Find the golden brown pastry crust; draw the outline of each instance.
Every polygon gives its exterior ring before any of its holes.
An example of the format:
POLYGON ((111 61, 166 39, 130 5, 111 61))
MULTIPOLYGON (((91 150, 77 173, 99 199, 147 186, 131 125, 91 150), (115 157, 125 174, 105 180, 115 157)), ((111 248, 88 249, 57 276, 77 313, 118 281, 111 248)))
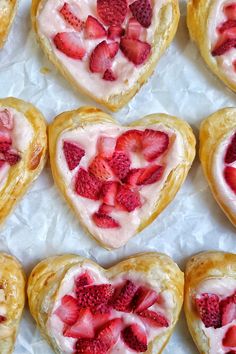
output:
POLYGON ((56 57, 51 49, 51 45, 49 41, 40 35, 37 23, 37 16, 43 6, 47 0, 32 0, 31 16, 33 27, 37 35, 37 39, 50 61, 59 69, 61 73, 70 83, 74 88, 83 94, 87 95, 99 103, 104 105, 111 110, 115 111, 121 108, 129 102, 134 95, 138 92, 141 87, 149 78, 152 74, 158 61, 166 49, 172 41, 175 35, 180 17, 179 10, 178 0, 166 0, 166 4, 160 9, 160 24, 156 30, 154 42, 152 45, 152 54, 146 64, 144 64, 146 68, 145 73, 141 76, 133 87, 122 94, 110 96, 108 99, 101 99, 97 98, 95 93, 94 95, 89 92, 77 82, 75 80, 67 69, 56 57), (170 13, 172 13, 172 21, 170 21, 170 13))
POLYGON ((72 266, 84 263, 90 263, 102 272, 106 277, 111 278, 119 274, 134 271, 143 273, 147 282, 154 286, 158 283, 161 287, 161 291, 168 290, 172 293, 175 299, 175 308, 173 312, 173 319, 171 324, 167 331, 161 336, 156 337, 154 341, 148 346, 147 354, 157 354, 161 353, 168 341, 178 320, 183 301, 183 289, 184 283, 183 274, 170 257, 160 253, 142 253, 129 258, 106 270, 90 260, 79 256, 69 254, 46 259, 39 263, 32 271, 28 281, 28 287, 27 291, 28 295, 30 311, 36 321, 39 328, 43 335, 56 353, 62 354, 62 352, 48 332, 46 326, 47 321, 52 309, 60 284, 66 273, 72 266))
POLYGON ((22 100, 10 97, 11 98, 0 99, 0 108, 1 106, 12 108, 24 114, 26 118, 31 125, 34 133, 30 147, 26 152, 22 154, 20 162, 10 168, 7 181, 0 193, 0 224, 2 224, 19 200, 25 193, 28 188, 30 183, 38 177, 42 170, 46 161, 47 140, 46 125, 45 119, 42 115, 33 105, 22 100))
MULTIPOLYGON (((173 199, 184 181, 187 175, 195 156, 195 138, 189 125, 185 122, 175 117, 169 116, 165 114, 152 114, 133 122, 129 126, 147 126, 160 123, 167 127, 177 130, 181 135, 185 145, 183 163, 179 165, 170 173, 164 186, 156 202, 152 215, 150 215, 148 219, 142 220, 136 232, 139 233, 153 221, 173 199)), ((55 183, 57 184, 62 194, 70 206, 76 214, 81 224, 89 235, 90 234, 80 216, 67 193, 67 189, 56 163, 56 151, 58 139, 62 132, 87 125, 106 124, 106 123, 119 124, 111 116, 96 108, 90 107, 82 107, 80 109, 63 113, 56 117, 55 119, 49 127, 49 148, 51 168, 55 183)), ((107 248, 107 244, 102 244, 103 246, 107 248)))
POLYGON ((1 275, 0 280, 0 289, 4 289, 5 298, 5 302, 7 310, 6 321, 0 323, 0 354, 9 354, 13 352, 14 346, 19 324, 24 306, 25 300, 25 276, 21 266, 19 262, 13 257, 7 254, 0 253, 0 270, 1 275))
POLYGON ((16 13, 17 5, 18 1, 16 0, 0 0, 0 48, 2 48, 5 43, 6 40, 8 35, 13 21, 16 13))
POLYGON ((236 129, 236 108, 226 108, 216 112, 207 118, 201 123, 200 132, 200 158, 204 173, 213 194, 216 200, 220 206, 232 223, 236 226, 236 216, 223 200, 219 192, 212 173, 214 155, 217 148, 221 142, 229 135, 233 133, 236 129))
POLYGON ((208 21, 209 16, 212 9, 215 4, 215 0, 188 0, 187 11, 187 24, 191 38, 195 41, 198 47, 203 58, 209 67, 217 77, 218 76, 231 90, 236 91, 236 83, 230 81, 228 77, 217 64, 217 60, 211 54, 211 44, 207 35, 209 22, 208 21))
POLYGON ((200 283, 208 279, 214 279, 226 277, 231 277, 236 278, 236 255, 222 252, 211 251, 201 253, 194 256, 187 263, 185 274, 185 285, 184 308, 189 330, 198 349, 201 354, 208 354, 210 349, 208 339, 203 331, 201 327, 201 320, 192 305, 192 299, 196 293, 196 289, 200 283))

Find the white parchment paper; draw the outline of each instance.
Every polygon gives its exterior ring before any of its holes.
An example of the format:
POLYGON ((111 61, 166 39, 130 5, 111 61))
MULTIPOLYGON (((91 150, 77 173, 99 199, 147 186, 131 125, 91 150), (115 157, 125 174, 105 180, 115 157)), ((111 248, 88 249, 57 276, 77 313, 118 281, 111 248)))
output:
MULTIPOLYGON (((198 158, 196 158, 187 180, 175 199, 156 221, 122 248, 113 252, 105 250, 85 235, 75 217, 54 186, 49 166, 44 171, 19 204, 0 232, 0 250, 12 253, 22 262, 28 275, 35 263, 46 257, 68 252, 77 253, 95 260, 103 266, 108 266, 130 255, 143 251, 161 251, 171 256, 183 270, 188 257, 197 252, 212 249, 236 252, 236 239, 235 230, 213 199, 203 175, 198 158)), ((176 38, 161 60, 154 75, 129 104, 114 116, 121 122, 126 123, 150 113, 165 112, 181 117, 191 123, 197 138, 200 123, 202 119, 220 108, 236 105, 236 96, 231 92, 210 72, 201 58, 195 45, 190 42, 186 24, 186 1, 180 1, 181 19, 176 38)), ((85 104, 96 105, 93 101, 76 93, 44 56, 37 44, 30 24, 30 0, 21 0, 16 18, 6 46, 0 53, 0 97, 13 96, 30 101, 40 109, 50 123, 57 114, 73 109, 85 104), (47 74, 41 73, 45 66, 51 71, 47 74)), ((15 348, 15 354, 48 354, 52 352, 37 330, 32 318, 26 308, 15 348)), ((196 354, 197 351, 190 337, 183 314, 175 332, 164 352, 166 354, 196 354)))

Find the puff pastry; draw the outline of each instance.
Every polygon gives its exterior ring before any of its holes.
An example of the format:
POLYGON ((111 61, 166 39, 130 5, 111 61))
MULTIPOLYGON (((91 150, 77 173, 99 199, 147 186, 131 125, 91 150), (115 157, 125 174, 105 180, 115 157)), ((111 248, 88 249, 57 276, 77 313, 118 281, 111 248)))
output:
POLYGON ((41 332, 56 353, 73 353, 73 348, 77 348, 77 353, 85 353, 90 343, 90 353, 113 353, 113 350, 119 349, 123 354, 131 352, 130 343, 125 335, 128 323, 131 338, 133 334, 132 330, 140 329, 140 341, 133 340, 133 352, 161 353, 172 333, 179 316, 182 305, 183 285, 183 274, 178 267, 168 256, 158 253, 144 253, 133 256, 106 270, 90 260, 74 255, 66 255, 48 258, 37 265, 30 275, 28 283, 28 295, 30 310, 41 332), (77 304, 82 312, 93 313, 85 329, 80 312, 72 319, 71 306, 67 306, 69 301, 73 302, 72 297, 77 297, 77 304), (109 341, 112 337, 112 343, 108 342, 106 347, 101 348, 105 337, 99 333, 102 322, 102 328, 107 328, 112 323, 109 341), (99 306, 103 306, 103 314, 99 313, 99 306), (152 320, 146 318, 152 313, 152 320), (66 315, 70 311, 69 321, 66 315), (100 352, 96 350, 100 344, 100 352), (90 329, 94 326, 95 333, 90 329), (93 297, 96 292, 96 301, 93 297), (95 325, 95 317, 98 321, 95 325), (73 332, 76 327, 77 331, 73 332))
POLYGON ((77 110, 63 113, 56 118, 49 128, 49 139, 50 159, 53 176, 55 181, 67 202, 72 207, 85 230, 104 246, 109 249, 121 247, 134 235, 150 224, 173 199, 186 177, 195 155, 195 139, 191 129, 187 123, 179 119, 163 114, 153 114, 136 121, 126 127, 122 127, 109 115, 95 108, 89 107, 84 107, 77 110), (105 152, 100 141, 104 141, 105 152), (149 152, 155 152, 152 157, 149 152), (143 174, 139 177, 140 170, 143 174))
POLYGON ((9 32, 16 13, 17 5, 17 0, 0 0, 0 48, 2 48, 7 38, 9 32))
POLYGON ((236 42, 236 5, 235 1, 221 0, 188 0, 187 23, 191 38, 195 41, 199 48, 201 55, 209 67, 228 87, 234 91, 236 91, 236 51, 234 42, 236 42))
POLYGON ((19 324, 24 306, 25 300, 25 276, 20 264, 15 258, 7 254, 0 253, 0 267, 1 271, 0 284, 0 350, 1 354, 9 354, 13 352, 14 346, 19 324))
POLYGON ((213 114, 202 122, 200 129, 200 158, 204 173, 214 196, 219 205, 233 224, 236 225, 236 189, 235 185, 236 159, 236 108, 225 108, 213 114))
MULTIPOLYGON (((109 20, 111 20, 112 14, 107 23, 105 19, 98 15, 97 5, 103 1, 90 0, 88 3, 69 0, 63 5, 62 0, 33 0, 31 13, 33 26, 36 32, 38 41, 49 58, 71 84, 80 92, 87 95, 114 111, 126 105, 148 79, 153 72, 159 59, 173 39, 176 32, 179 19, 179 8, 177 0, 168 0, 136 1, 136 5, 141 6, 135 11, 142 12, 141 17, 152 9, 151 22, 143 23, 139 20, 142 24, 135 22, 138 27, 138 34, 129 34, 127 21, 132 15, 125 0, 114 1, 114 10, 116 6, 124 10, 125 19, 113 19, 114 23, 110 22, 111 27, 119 25, 121 30, 119 34, 110 34, 109 20), (103 41, 114 44, 115 40, 118 44, 114 54, 111 54, 113 63, 110 63, 107 44, 103 41), (131 42, 121 38, 121 48, 125 47, 123 51, 127 55, 123 55, 119 47, 120 36, 124 33, 122 29, 126 28, 126 37, 132 38, 131 42), (98 68, 97 64, 100 59, 109 63, 98 68), (91 60, 92 55, 96 61, 94 66, 91 60), (142 8, 144 2, 148 8, 142 8), (100 32, 95 34, 95 30, 93 26, 100 32), (86 19, 89 14, 89 24, 86 19), (102 46, 95 47, 103 42, 102 46), (100 48, 102 53, 100 58, 100 48)), ((113 10, 113 1, 106 1, 102 3, 109 7, 107 11, 111 14, 113 10)), ((114 14, 115 18, 123 10, 118 10, 114 14)), ((129 4, 135 2, 129 0, 129 4)))
POLYGON ((47 144, 46 125, 44 118, 40 112, 31 104, 15 98, 0 99, 0 223, 3 223, 16 204, 26 191, 30 183, 39 175, 45 164, 47 144))
POLYGON ((185 274, 185 295, 184 304, 185 312, 189 329, 194 341, 197 346, 200 353, 205 354, 213 354, 234 353, 236 348, 235 336, 236 325, 236 305, 234 301, 236 290, 236 255, 228 253, 211 251, 213 252, 205 252, 194 256, 188 261, 185 274))

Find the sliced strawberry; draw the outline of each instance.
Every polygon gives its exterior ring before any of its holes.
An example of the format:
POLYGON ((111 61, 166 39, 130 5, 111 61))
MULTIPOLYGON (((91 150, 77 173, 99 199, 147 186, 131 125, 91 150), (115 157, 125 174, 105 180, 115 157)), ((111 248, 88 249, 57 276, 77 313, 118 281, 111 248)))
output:
POLYGON ((98 339, 92 339, 80 338, 76 343, 75 349, 76 349, 75 353, 78 354, 107 354, 107 347, 105 343, 98 339))
POLYGON ((134 17, 143 27, 147 28, 151 25, 152 17, 152 9, 151 5, 150 0, 138 0, 134 2, 129 6, 129 7, 134 17))
POLYGON ((98 306, 102 305, 107 304, 112 297, 113 295, 114 289, 112 285, 110 284, 101 284, 97 285, 92 285, 81 288, 80 287, 76 293, 77 299, 77 301, 79 308, 89 308, 94 311, 98 306))
POLYGON ((232 4, 232 5, 225 6, 224 8, 224 12, 228 19, 231 20, 236 20, 236 4, 232 4))
POLYGON ((53 39, 56 48, 67 56, 73 59, 75 59, 82 60, 86 52, 85 48, 84 48, 80 38, 80 35, 76 32, 60 32, 55 35, 53 39))
POLYGON ((121 318, 115 318, 106 323, 104 327, 99 331, 97 338, 101 340, 106 345, 107 349, 108 350, 115 345, 118 340, 120 336, 121 326, 122 328, 122 322, 121 318))
POLYGON ((127 131, 118 137, 116 145, 116 150, 119 151, 134 152, 139 152, 137 151, 141 150, 142 144, 142 135, 143 135, 142 131, 141 131, 133 129, 127 131))
POLYGON ((14 126, 14 121, 12 113, 7 109, 3 109, 5 110, 0 111, 0 125, 1 125, 5 128, 9 130, 12 130, 14 126))
POLYGON ((96 213, 95 212, 92 216, 92 218, 97 227, 105 229, 117 228, 121 227, 120 226, 119 222, 115 220, 115 219, 110 216, 106 214, 96 213))
POLYGON ((93 338, 95 333, 94 334, 94 329, 92 323, 93 317, 91 311, 88 309, 81 309, 78 315, 77 322, 70 327, 67 326, 63 332, 64 337, 81 338, 93 338))
POLYGON ((109 81, 113 81, 117 80, 117 76, 115 75, 111 69, 107 69, 104 74, 103 77, 104 80, 109 81))
POLYGON ((101 329, 101 327, 107 323, 111 316, 111 307, 110 307, 107 305, 100 305, 98 309, 96 307, 95 311, 94 309, 92 314, 93 316, 93 322, 92 322, 95 329, 101 329))
POLYGON ((75 12, 78 12, 78 9, 73 9, 69 4, 65 2, 63 6, 59 11, 61 15, 62 15, 67 23, 72 26, 75 30, 80 32, 83 28, 84 26, 84 22, 78 18, 75 12))
POLYGON ((225 354, 236 354, 236 350, 230 350, 230 351, 225 354))
POLYGON ((113 173, 111 168, 108 163, 103 157, 99 156, 95 156, 88 168, 89 172, 100 180, 103 181, 105 181, 112 178, 113 177, 113 173))
POLYGON ((103 203, 99 208, 98 213, 99 214, 104 214, 108 215, 114 210, 114 206, 111 206, 103 203))
POLYGON ((112 303, 113 308, 118 311, 129 312, 133 311, 132 310, 132 302, 134 298, 136 292, 138 288, 132 281, 128 280, 127 280, 123 286, 123 287, 116 289, 112 303))
POLYGON ((10 165, 11 166, 12 166, 18 163, 21 159, 21 157, 18 152, 14 149, 11 149, 5 152, 4 153, 4 157, 5 161, 9 163, 10 165))
POLYGON ((75 280, 75 291, 78 291, 79 288, 82 287, 89 285, 91 285, 94 281, 90 274, 87 272, 84 273, 79 275, 75 280))
POLYGON ((213 55, 211 56, 220 56, 224 54, 230 50, 230 49, 235 48, 236 44, 236 38, 228 38, 230 39, 226 39, 222 44, 216 46, 213 50, 211 54, 213 55))
POLYGON ((0 131, 0 152, 4 153, 5 152, 10 149, 12 142, 11 136, 10 136, 9 132, 5 131, 0 131))
MULTIPOLYGON (((113 59, 116 55, 119 49, 119 44, 116 42, 112 42, 108 44, 109 47, 110 57, 113 59)), ((109 70, 108 68, 107 70, 109 70)))
POLYGON ((236 194, 236 168, 228 166, 224 168, 224 177, 226 181, 226 182, 233 192, 236 194))
POLYGON ((223 346, 228 347, 236 347, 236 326, 233 326, 229 328, 226 333, 224 337, 222 342, 223 346))
POLYGON ((161 180, 162 177, 165 169, 165 167, 160 165, 152 165, 145 168, 143 168, 139 176, 137 181, 137 185, 147 185, 155 183, 160 180, 161 180))
POLYGON ((94 176, 82 168, 80 168, 77 174, 75 184, 75 190, 77 194, 85 198, 86 198, 94 200, 98 200, 100 197, 100 193, 102 186, 102 182, 94 176))
POLYGON ((127 346, 137 352, 143 352, 147 351, 147 339, 145 331, 137 324, 133 324, 128 326, 122 331, 122 338, 124 342, 125 342, 127 346))
POLYGON ((119 151, 115 151, 113 154, 112 158, 109 162, 109 164, 116 176, 120 179, 124 179, 127 175, 128 174, 131 163, 129 156, 124 152, 119 151))
POLYGON ((227 324, 232 322, 235 318, 236 320, 236 296, 235 294, 233 295, 228 297, 220 301, 220 309, 222 320, 222 326, 227 325, 227 324))
POLYGON ((127 184, 134 187, 135 186, 137 185, 137 182, 140 175, 143 171, 143 169, 139 168, 134 168, 136 169, 131 169, 127 175, 124 181, 127 184))
POLYGON ((127 0, 97 0, 97 11, 100 18, 101 18, 105 25, 121 25, 123 22, 125 18, 128 11, 128 9, 127 0))
POLYGON ((130 18, 128 24, 127 32, 126 35, 128 38, 135 39, 139 39, 141 34, 142 28, 139 22, 134 18, 130 18))
POLYGON ((232 139, 230 144, 227 149, 224 161, 225 161, 225 163, 229 164, 234 162, 235 160, 236 162, 236 133, 235 133, 232 139))
POLYGON ((97 145, 98 154, 105 158, 109 159, 112 157, 116 144, 116 139, 114 138, 105 136, 101 136, 98 140, 97 145))
POLYGON ((108 28, 108 39, 114 40, 121 37, 121 36, 124 35, 124 31, 125 32, 123 28, 119 25, 113 25, 108 28))
POLYGON ((147 42, 143 42, 137 39, 125 38, 127 37, 122 37, 121 40, 120 44, 120 48, 123 53, 127 59, 136 65, 140 65, 144 63, 145 63, 149 56, 151 51, 151 46, 147 42))
POLYGON ((90 58, 90 68, 91 72, 99 73, 103 73, 108 69, 111 67, 111 59, 110 50, 108 45, 106 41, 103 41, 97 45, 93 51, 90 58))
POLYGON ((61 301, 61 305, 58 307, 54 313, 55 314, 61 319, 61 321, 68 325, 72 325, 75 323, 76 323, 79 313, 79 308, 76 299, 69 295, 65 295, 62 299, 61 301))
POLYGON ((142 204, 141 203, 140 196, 138 192, 139 191, 133 191, 127 186, 124 185, 119 187, 118 192, 116 198, 117 203, 123 207, 126 211, 131 212, 137 208, 141 207, 142 204))
POLYGON ((109 181, 105 183, 104 183, 102 188, 101 195, 104 203, 110 206, 115 206, 116 196, 119 184, 117 182, 109 181))
POLYGON ((135 313, 136 312, 141 312, 152 306, 157 300, 158 298, 158 294, 153 290, 142 286, 141 288, 140 286, 135 295, 135 297, 133 303, 135 313))
POLYGON ((85 154, 85 150, 81 148, 78 144, 74 142, 64 141, 63 145, 63 149, 67 164, 69 169, 72 170, 76 168, 79 164, 82 158, 85 154))
POLYGON ((210 294, 204 293, 200 295, 202 296, 197 297, 195 301, 196 301, 196 306, 200 317, 206 328, 210 327, 219 328, 221 325, 221 318, 219 302, 219 297, 214 294, 210 294))
POLYGON ((227 30, 231 29, 232 28, 236 27, 236 20, 228 20, 222 24, 217 28, 218 32, 222 34, 223 33, 227 30))
POLYGON ((161 156, 168 148, 169 146, 169 136, 165 133, 163 132, 150 129, 146 129, 143 134, 142 144, 143 148, 143 155, 146 160, 150 162, 161 156))
POLYGON ((85 24, 85 34, 86 38, 92 39, 96 39, 100 38, 105 37, 107 33, 105 29, 101 23, 95 18, 92 16, 88 16, 88 17, 85 24))
POLYGON ((6 321, 7 319, 5 316, 1 315, 0 316, 0 323, 2 323, 6 321))
POLYGON ((165 316, 160 313, 150 310, 145 310, 143 311, 138 313, 139 316, 151 326, 156 327, 168 327, 169 325, 168 321, 165 317, 165 316))

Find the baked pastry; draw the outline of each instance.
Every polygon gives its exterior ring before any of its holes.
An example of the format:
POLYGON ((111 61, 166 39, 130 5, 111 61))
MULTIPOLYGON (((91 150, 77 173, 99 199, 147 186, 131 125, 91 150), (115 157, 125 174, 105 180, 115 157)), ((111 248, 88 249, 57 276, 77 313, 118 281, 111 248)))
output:
POLYGON ((13 21, 16 13, 17 5, 17 0, 10 0, 8 1, 4 0, 0 0, 0 48, 2 48, 5 43, 13 21))
POLYGON ((31 104, 15 98, 0 99, 0 224, 3 223, 15 205, 24 194, 30 184, 40 173, 44 165, 47 146, 46 123, 41 113, 31 104))
POLYGON ((28 296, 30 310, 41 332, 56 353, 69 353, 110 354, 119 352, 123 354, 144 352, 156 354, 161 353, 172 333, 179 316, 183 300, 183 287, 184 283, 183 274, 173 260, 164 254, 156 253, 143 253, 129 258, 106 270, 90 260, 76 255, 66 255, 49 258, 41 262, 33 269, 28 282, 28 296))
POLYGON ((194 256, 188 261, 185 274, 185 298, 184 305, 189 329, 198 349, 201 354, 232 354, 236 353, 236 263, 236 255, 222 252, 205 252, 194 256))
POLYGON ((171 201, 184 181, 186 177, 195 155, 195 139, 191 129, 187 123, 179 119, 163 114, 153 114, 136 121, 127 127, 121 126, 109 115, 95 108, 89 107, 83 107, 77 110, 63 113, 57 117, 49 127, 49 145, 51 166, 54 179, 63 195, 69 204, 74 210, 84 228, 106 248, 117 248, 125 245, 130 238, 150 224, 171 201))
POLYGON ((112 110, 116 110, 127 104, 151 75, 160 57, 172 40, 175 34, 179 19, 179 8, 177 0, 139 0, 135 1, 121 0, 91 0, 87 1, 71 0, 64 1, 58 0, 32 0, 32 22, 39 42, 47 56, 56 66, 68 81, 77 89, 112 110))
POLYGON ((0 253, 0 267, 1 271, 0 284, 0 354, 9 354, 13 352, 14 346, 19 324, 24 306, 25 300, 25 276, 20 264, 15 258, 7 254, 0 253))
POLYGON ((215 113, 202 122, 200 130, 200 160, 206 177, 215 199, 233 224, 236 225, 236 108, 226 108, 215 113))
POLYGON ((197 44, 200 50, 202 56, 212 71, 230 88, 234 91, 236 91, 236 20, 236 1, 216 0, 188 0, 187 23, 191 37, 197 44))

